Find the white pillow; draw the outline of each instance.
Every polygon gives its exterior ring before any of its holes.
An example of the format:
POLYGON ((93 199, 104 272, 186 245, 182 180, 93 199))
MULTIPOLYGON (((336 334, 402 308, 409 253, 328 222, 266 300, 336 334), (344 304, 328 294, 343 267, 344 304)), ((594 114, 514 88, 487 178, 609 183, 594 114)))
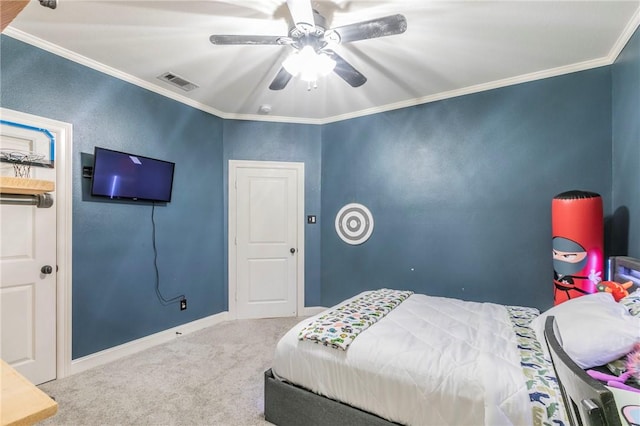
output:
POLYGON ((544 324, 548 316, 554 316, 559 332, 559 338, 565 351, 581 368, 585 369, 605 364, 629 353, 635 343, 640 341, 640 317, 633 317, 624 306, 616 302, 611 294, 606 292, 599 292, 569 300, 546 311, 532 321, 530 326, 535 332, 547 356, 549 356, 544 333, 544 324))

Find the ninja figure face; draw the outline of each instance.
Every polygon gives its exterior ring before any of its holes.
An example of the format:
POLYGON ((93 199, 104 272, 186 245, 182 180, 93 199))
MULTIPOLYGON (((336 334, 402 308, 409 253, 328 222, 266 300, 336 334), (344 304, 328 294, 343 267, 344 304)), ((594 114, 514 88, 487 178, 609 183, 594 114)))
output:
POLYGON ((555 272, 561 276, 574 274, 583 269, 587 261, 587 253, 581 245, 571 240, 561 237, 555 237, 553 240, 553 263, 555 272))

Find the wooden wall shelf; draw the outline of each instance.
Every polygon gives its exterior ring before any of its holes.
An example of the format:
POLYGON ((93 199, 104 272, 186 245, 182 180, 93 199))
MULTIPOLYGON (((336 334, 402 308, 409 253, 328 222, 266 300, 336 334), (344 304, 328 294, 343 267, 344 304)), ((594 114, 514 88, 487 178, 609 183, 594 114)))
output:
POLYGON ((50 181, 26 178, 0 176, 0 193, 9 194, 34 195, 55 191, 55 182, 50 181))

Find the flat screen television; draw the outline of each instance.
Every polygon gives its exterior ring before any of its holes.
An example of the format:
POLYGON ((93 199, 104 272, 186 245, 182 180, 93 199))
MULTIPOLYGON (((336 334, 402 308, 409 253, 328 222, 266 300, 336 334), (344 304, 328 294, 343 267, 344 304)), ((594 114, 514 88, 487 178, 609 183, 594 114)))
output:
POLYGON ((175 163, 123 152, 116 151, 95 146, 94 155, 94 163, 91 190, 91 195, 116 199, 141 200, 150 201, 167 202, 171 201, 173 179, 175 163))

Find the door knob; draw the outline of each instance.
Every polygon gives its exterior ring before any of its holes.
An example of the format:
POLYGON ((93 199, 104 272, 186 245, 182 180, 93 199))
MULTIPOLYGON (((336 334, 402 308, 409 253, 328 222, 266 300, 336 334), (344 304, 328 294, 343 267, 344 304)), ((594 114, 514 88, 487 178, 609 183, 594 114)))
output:
POLYGON ((53 271, 52 266, 48 265, 44 265, 46 266, 42 266, 41 271, 41 273, 46 274, 51 274, 53 271))
POLYGON ((295 248, 290 248, 290 253, 293 254, 297 251, 296 250, 295 248))

